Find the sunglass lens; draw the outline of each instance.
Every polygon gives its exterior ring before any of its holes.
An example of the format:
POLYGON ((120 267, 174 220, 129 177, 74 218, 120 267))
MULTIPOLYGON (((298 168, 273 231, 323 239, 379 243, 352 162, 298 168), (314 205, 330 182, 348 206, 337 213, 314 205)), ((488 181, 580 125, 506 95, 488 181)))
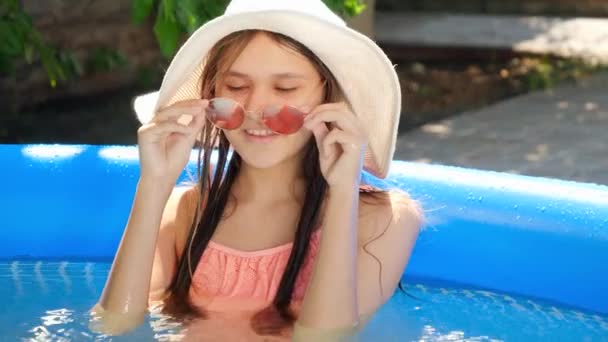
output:
POLYGON ((302 127, 303 123, 304 113, 293 107, 287 105, 279 107, 269 107, 264 112, 264 118, 263 120, 266 126, 275 132, 281 134, 291 134, 297 132, 302 127))
POLYGON ((210 121, 216 126, 223 129, 232 130, 240 127, 244 120, 245 114, 244 109, 236 102, 230 99, 224 98, 213 98, 210 102, 206 110, 206 115, 209 121, 210 121))

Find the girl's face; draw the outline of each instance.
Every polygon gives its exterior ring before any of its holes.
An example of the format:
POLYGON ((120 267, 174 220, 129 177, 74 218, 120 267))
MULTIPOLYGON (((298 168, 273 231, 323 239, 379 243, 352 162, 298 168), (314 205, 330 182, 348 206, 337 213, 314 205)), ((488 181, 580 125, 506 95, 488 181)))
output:
POLYGON ((215 96, 231 98, 242 104, 248 113, 242 125, 237 129, 223 131, 233 147, 246 163, 257 168, 268 168, 276 165, 299 154, 311 138, 313 133, 304 127, 294 134, 286 135, 258 136, 270 133, 261 120, 261 112, 269 105, 291 105, 305 112, 309 112, 322 102, 324 92, 323 81, 313 65, 307 58, 292 50, 279 44, 265 34, 256 34, 225 74, 217 80, 215 96))

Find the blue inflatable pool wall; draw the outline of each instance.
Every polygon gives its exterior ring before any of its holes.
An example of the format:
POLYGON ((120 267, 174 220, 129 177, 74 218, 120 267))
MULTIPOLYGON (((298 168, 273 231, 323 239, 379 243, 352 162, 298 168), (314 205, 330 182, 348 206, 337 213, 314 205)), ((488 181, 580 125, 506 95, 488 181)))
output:
MULTIPOLYGON (((423 204, 428 226, 421 234, 404 277, 446 281, 539 298, 604 314, 608 313, 608 187, 604 186, 465 169, 460 168, 395 161, 386 181, 378 181, 366 174, 365 179, 380 186, 397 186, 407 191, 423 204)), ((111 260, 117 247, 129 213, 139 172, 137 147, 129 146, 46 145, 0 145, 0 157, 3 163, 2 188, 0 200, 4 221, 0 234, 0 259, 100 259, 111 260)), ((194 157, 189 167, 195 168, 194 157)))

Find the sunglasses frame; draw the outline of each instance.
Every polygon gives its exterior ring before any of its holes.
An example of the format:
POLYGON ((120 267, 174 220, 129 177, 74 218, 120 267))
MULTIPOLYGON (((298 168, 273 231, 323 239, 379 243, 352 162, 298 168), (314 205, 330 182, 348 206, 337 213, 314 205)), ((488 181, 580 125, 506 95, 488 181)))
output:
MULTIPOLYGON (((243 104, 236 100, 226 97, 215 97, 209 100, 209 105, 205 111, 206 117, 208 121, 218 128, 228 130, 235 130, 241 127, 247 116, 252 117, 251 113, 257 114, 256 119, 259 117, 266 127, 273 132, 282 135, 287 135, 295 133, 303 127, 304 118, 312 112, 303 111, 295 106, 286 104, 278 105, 269 105, 263 108, 262 111, 257 111, 246 110, 243 104), (287 131, 274 129, 271 116, 277 116, 284 110, 297 113, 294 117, 298 121, 293 128, 287 131), (216 113, 210 108, 215 101, 227 101, 231 104, 232 112, 231 117, 224 120, 219 119, 216 113), (229 122, 235 120, 234 115, 237 115, 237 121, 226 125, 221 123, 221 121, 229 122), (243 114, 233 114, 238 111, 243 114), (268 114, 270 112, 273 114, 268 114)), ((327 81, 323 80, 318 86, 324 86, 327 81)), ((281 122, 276 124, 280 126, 281 122)))
MULTIPOLYGON (((292 134, 298 131, 302 128, 304 118, 311 112, 305 112, 294 106, 285 104, 283 105, 270 105, 259 111, 246 111, 242 104, 232 99, 224 97, 211 98, 209 106, 215 101, 228 101, 232 106, 232 115, 224 120, 218 119, 217 110, 211 109, 206 109, 206 117, 213 125, 221 129, 230 130, 235 130, 240 128, 245 121, 245 117, 255 117, 251 114, 256 114, 255 118, 260 120, 267 128, 275 133, 285 135, 292 134), (273 117, 278 116, 280 112, 288 110, 295 121, 295 125, 288 131, 277 129, 273 121, 273 117), (222 122, 228 122, 228 124, 222 124, 222 122), (235 122, 230 122, 235 120, 235 122)), ((276 124, 281 126, 281 123, 276 124)))

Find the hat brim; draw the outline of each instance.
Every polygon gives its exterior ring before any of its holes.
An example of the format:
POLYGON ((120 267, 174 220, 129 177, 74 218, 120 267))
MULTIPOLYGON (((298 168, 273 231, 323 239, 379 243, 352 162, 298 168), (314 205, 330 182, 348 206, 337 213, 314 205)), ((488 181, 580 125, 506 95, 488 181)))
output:
POLYGON ((288 36, 305 45, 322 60, 335 77, 352 109, 367 130, 368 144, 364 159, 364 169, 380 178, 385 178, 393 158, 401 109, 401 91, 398 78, 393 65, 384 52, 368 37, 354 30, 327 22, 310 15, 292 11, 274 10, 249 13, 245 13, 218 17, 202 26, 189 37, 176 54, 164 76, 160 91, 147 94, 135 100, 134 106, 138 119, 143 123, 149 122, 157 110, 182 100, 200 98, 200 78, 203 67, 203 60, 213 46, 222 38, 236 31, 254 29, 275 32, 288 36))

